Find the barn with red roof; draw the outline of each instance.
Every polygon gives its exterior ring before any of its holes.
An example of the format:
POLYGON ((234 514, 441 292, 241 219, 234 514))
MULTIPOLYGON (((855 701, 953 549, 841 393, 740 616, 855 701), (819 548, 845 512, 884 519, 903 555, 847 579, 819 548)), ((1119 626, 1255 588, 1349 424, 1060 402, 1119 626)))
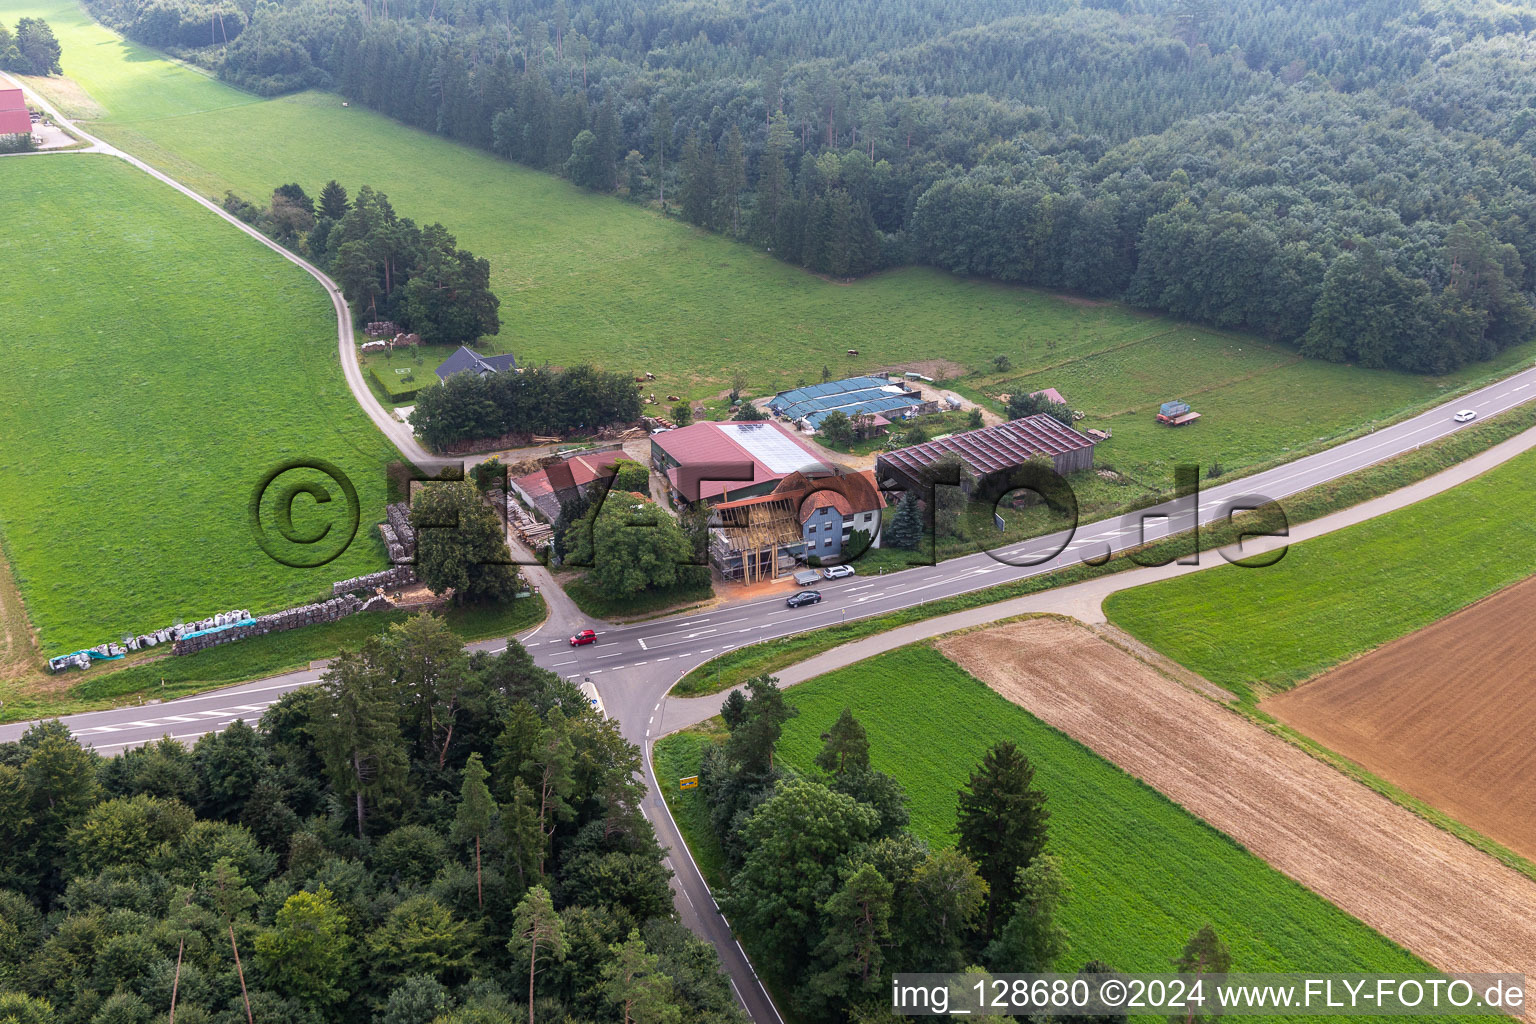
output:
POLYGON ((25 102, 22 89, 0 89, 0 135, 30 135, 32 131, 31 117, 25 102))

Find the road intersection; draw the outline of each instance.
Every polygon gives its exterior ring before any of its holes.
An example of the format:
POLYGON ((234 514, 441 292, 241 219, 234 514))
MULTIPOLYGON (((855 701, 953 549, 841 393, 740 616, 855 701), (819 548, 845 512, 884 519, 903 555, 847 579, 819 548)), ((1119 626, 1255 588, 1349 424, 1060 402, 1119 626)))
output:
MULTIPOLYGON (((550 614, 542 625, 518 637, 538 665, 571 680, 592 681, 625 737, 642 748, 650 790, 642 806, 669 855, 679 912, 685 924, 714 944, 746 1010, 758 1024, 781 1024, 781 1019, 716 905, 663 802, 650 757, 651 743, 659 736, 715 714, 721 698, 671 699, 666 694, 682 675, 713 657, 744 645, 903 609, 1107 557, 1191 527, 1225 521, 1235 510, 1285 498, 1443 438, 1470 425, 1453 421, 1454 412, 1469 408, 1485 418, 1536 399, 1536 368, 1522 371, 1436 408, 1308 457, 1201 491, 1198 501, 1183 499, 1021 543, 875 577, 859 576, 820 585, 825 600, 804 609, 787 609, 781 595, 714 607, 696 615, 623 625, 594 622, 583 617, 540 565, 522 567, 546 597, 550 614), (596 644, 573 649, 565 638, 582 627, 598 631, 596 644)), ((63 721, 81 741, 110 756, 167 735, 189 743, 242 719, 253 722, 284 693, 318 681, 323 665, 159 704, 140 705, 66 717, 63 721)), ((365 412, 405 457, 422 466, 435 461, 369 390, 355 358, 350 313, 337 285, 323 272, 150 165, 74 127, 50 104, 27 91, 50 115, 92 145, 74 153, 101 153, 127 160, 306 270, 328 291, 337 312, 340 357, 349 386, 365 412)), ((792 682, 940 631, 1032 610, 1074 610, 1074 587, 987 606, 884 633, 827 653, 785 674, 792 682)), ((1340 525, 1411 503, 1536 445, 1533 430, 1445 474, 1389 495, 1336 520, 1340 525)), ((1094 595, 1185 571, 1196 567, 1170 566, 1120 574, 1100 583, 1094 595)), ((0 726, 0 742, 17 738, 29 723, 0 726)), ((507 639, 469 644, 470 650, 502 651, 507 639)), ((1321 519, 1297 537, 1338 527, 1321 519)), ((1220 555, 1205 554, 1204 565, 1220 564, 1220 555)))

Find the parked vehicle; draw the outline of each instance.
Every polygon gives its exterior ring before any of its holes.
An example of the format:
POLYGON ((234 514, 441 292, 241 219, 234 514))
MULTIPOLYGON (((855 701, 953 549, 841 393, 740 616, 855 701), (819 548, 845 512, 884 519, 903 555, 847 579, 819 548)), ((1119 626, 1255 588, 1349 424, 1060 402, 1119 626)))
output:
POLYGON ((811 586, 821 581, 822 577, 820 573, 815 569, 799 571, 794 574, 793 578, 796 584, 800 586, 811 586))
POLYGON ((1156 418, 1158 423, 1174 427, 1181 426, 1197 421, 1200 417, 1200 413, 1192 411, 1188 403, 1180 400, 1176 400, 1162 403, 1156 418))
POLYGON ((1459 411, 1453 417, 1454 421, 1458 423, 1464 423, 1469 422, 1475 419, 1477 415, 1476 411, 1468 409, 1459 411))
POLYGON ((820 591, 808 590, 792 595, 786 599, 786 606, 792 608, 818 603, 823 599, 820 591))
POLYGON ((850 565, 837 565, 824 568, 822 572, 823 577, 828 580, 832 580, 849 577, 856 575, 856 568, 850 565))
POLYGON ((571 646, 578 646, 594 644, 596 635, 594 630, 590 629, 585 629, 570 637, 569 641, 571 646))

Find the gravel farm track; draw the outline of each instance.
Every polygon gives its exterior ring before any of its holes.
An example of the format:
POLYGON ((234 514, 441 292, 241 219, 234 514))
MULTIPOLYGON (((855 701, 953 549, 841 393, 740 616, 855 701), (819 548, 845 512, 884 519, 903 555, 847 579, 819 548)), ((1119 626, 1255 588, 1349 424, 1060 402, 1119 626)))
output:
POLYGON ((1004 696, 1124 769, 1238 842, 1272 866, 1437 967, 1450 972, 1517 972, 1536 979, 1536 883, 1238 714, 1176 682, 1084 625, 1065 618, 1037 618, 951 636, 936 641, 939 650, 1004 696))
POLYGON ((1528 728, 1536 715, 1536 640, 1528 626, 1536 612, 1536 580, 1533 576, 1418 631, 1339 666, 1294 689, 1261 702, 1261 710, 1527 858, 1536 859, 1536 821, 1532 793, 1536 791, 1536 747, 1528 728))

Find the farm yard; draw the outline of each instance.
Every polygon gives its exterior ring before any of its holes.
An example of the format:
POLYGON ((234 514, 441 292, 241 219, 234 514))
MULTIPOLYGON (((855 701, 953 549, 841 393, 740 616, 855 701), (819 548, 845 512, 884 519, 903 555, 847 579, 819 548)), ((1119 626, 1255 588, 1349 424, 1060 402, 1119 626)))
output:
POLYGON ((1536 610, 1536 578, 1528 578, 1474 605, 1349 662, 1297 688, 1261 702, 1261 710, 1527 858, 1536 859, 1536 822, 1523 795, 1536 788, 1536 750, 1530 739, 1536 723, 1536 644, 1528 627, 1536 610))
MULTIPOLYGON (((797 771, 811 772, 822 734, 846 706, 868 730, 872 765, 895 776, 907 793, 913 829, 935 848, 952 845, 957 790, 989 745, 1006 738, 1019 744, 1036 768, 1035 783, 1049 795, 1051 851, 1061 858, 1071 889, 1062 916, 1071 943, 1057 966, 1071 970, 1096 957, 1123 971, 1163 971, 1188 935, 1208 921, 1232 950, 1234 970, 1413 971, 1423 967, 1417 959, 1285 876, 1118 767, 999 695, 928 646, 913 646, 857 664, 787 690, 784 698, 801 713, 786 724, 779 756, 797 771)), ((657 773, 664 780, 695 773, 702 744, 713 740, 707 727, 662 738, 655 747, 657 773)), ((709 838, 700 796, 663 788, 705 871, 719 859, 701 839, 709 838)))
POLYGON ((505 326, 500 340, 526 365, 592 361, 635 374, 656 372, 656 393, 711 400, 728 386, 735 367, 748 366, 748 393, 757 396, 822 378, 924 363, 941 353, 964 370, 952 387, 998 411, 997 394, 1054 385, 1089 416, 1082 425, 1114 429, 1100 457, 1147 488, 1167 489, 1175 463, 1219 464, 1228 473, 1293 457, 1431 403, 1457 387, 1498 374, 1536 354, 1536 343, 1508 350, 1497 361, 1434 379, 1301 360, 1288 348, 1181 324, 1113 303, 1090 303, 910 266, 846 284, 827 281, 744 246, 441 138, 415 131, 320 92, 259 100, 122 41, 65 1, 9 0, 8 16, 26 13, 48 16, 63 41, 65 70, 77 84, 55 79, 33 83, 88 120, 87 127, 214 198, 229 190, 259 202, 282 182, 297 181, 313 192, 333 176, 349 187, 372 184, 421 221, 441 220, 474 253, 489 260, 505 326), (1157 403, 1182 396, 1205 414, 1199 426, 1172 432, 1151 422, 1157 403), (1010 369, 996 370, 998 355, 1008 356, 1010 369))
POLYGON ((1104 602, 1108 619, 1142 641, 1251 703, 1272 693, 1288 689, 1340 663, 1416 631, 1536 572, 1536 524, 1530 513, 1530 482, 1536 472, 1536 453, 1532 451, 1445 493, 1376 519, 1293 546, 1279 563, 1259 571, 1228 565, 1118 593, 1104 602))
MULTIPOLYGON (((81 155, 0 161, 0 258, 10 269, 0 280, 0 307, 8 312, 8 364, 0 379, 0 537, 44 654, 52 655, 231 608, 270 611, 328 594, 330 581, 383 567, 383 547, 367 527, 381 516, 390 448, 358 408, 339 373, 332 306, 308 275, 141 172, 110 156, 81 155), (280 566, 257 547, 248 518, 248 504, 263 474, 294 459, 325 459, 343 469, 358 489, 362 529, 342 557, 319 569, 280 566)), ((320 505, 301 499, 293 504, 295 533, 310 535, 329 521, 320 505)))

